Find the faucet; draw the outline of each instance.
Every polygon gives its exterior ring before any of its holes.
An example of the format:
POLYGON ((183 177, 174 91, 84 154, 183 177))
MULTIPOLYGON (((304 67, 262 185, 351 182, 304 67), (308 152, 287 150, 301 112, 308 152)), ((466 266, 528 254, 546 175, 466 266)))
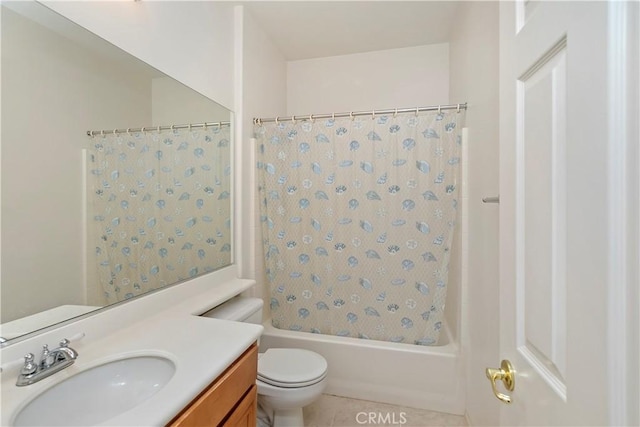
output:
POLYGON ((78 356, 77 352, 68 346, 70 340, 64 339, 59 344, 58 348, 50 350, 46 344, 43 347, 41 358, 39 363, 35 363, 33 353, 28 353, 24 358, 24 364, 17 379, 16 386, 24 386, 33 384, 73 364, 78 356))

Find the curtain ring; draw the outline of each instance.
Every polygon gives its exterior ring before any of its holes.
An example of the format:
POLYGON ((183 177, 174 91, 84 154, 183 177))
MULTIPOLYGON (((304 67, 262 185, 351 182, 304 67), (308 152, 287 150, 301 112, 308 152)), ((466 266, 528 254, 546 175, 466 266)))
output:
POLYGON ((118 136, 117 135, 117 129, 114 129, 112 132, 114 137, 118 136))
POLYGON ((457 104, 457 113, 460 113, 460 104, 457 104))
POLYGON ((395 118, 397 117, 398 109, 399 108, 395 108, 395 110, 393 116, 395 118))
POLYGON ((291 120, 292 120, 292 124, 295 125, 296 123, 295 115, 292 115, 291 120))
POLYGON ((172 123, 171 128, 172 132, 175 132, 175 125, 173 124, 172 123))
POLYGON ((416 107, 415 111, 415 115, 417 118, 419 111, 419 107, 416 107))
POLYGON ((372 120, 375 120, 375 116, 376 114, 375 110, 372 110, 372 120))
POLYGON ((100 132, 102 137, 106 136, 105 135, 105 134, 104 130, 101 130, 100 132))
POLYGON ((190 133, 192 129, 192 125, 190 122, 188 126, 188 130, 190 133))
POLYGON ((280 124, 279 123, 279 118, 280 117, 276 116, 275 121, 276 125, 280 124))
POLYGON ((130 136, 131 136, 130 129, 131 128, 127 128, 126 133, 130 136))
POLYGON ((217 122, 217 124, 216 122, 217 128, 218 133, 221 129, 221 122, 217 122))
POLYGON ((332 120, 335 121, 335 112, 332 112, 332 120))
POLYGON ((157 129, 158 135, 161 131, 161 126, 157 126, 157 129))
POLYGON ((352 110, 349 114, 350 120, 352 121, 354 120, 354 116, 352 110))
POLYGON ((441 114, 441 105, 438 105, 438 114, 441 114))
POLYGON ((314 119, 315 120, 312 113, 311 115, 310 113, 309 117, 309 121, 310 119, 311 123, 314 123, 314 119))

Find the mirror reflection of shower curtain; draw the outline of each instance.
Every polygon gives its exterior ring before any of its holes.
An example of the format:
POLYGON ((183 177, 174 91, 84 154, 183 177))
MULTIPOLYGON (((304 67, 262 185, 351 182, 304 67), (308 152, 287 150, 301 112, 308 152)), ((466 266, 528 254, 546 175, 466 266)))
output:
POLYGON ((117 302, 228 265, 231 260, 230 199, 229 126, 196 129, 95 136, 91 140, 88 158, 89 209, 94 223, 97 241, 88 243, 90 248, 95 248, 98 276, 104 292, 105 304, 117 302))
POLYGON ((437 344, 442 325, 447 286, 449 258, 457 207, 457 181, 463 113, 452 111, 323 120, 267 123, 257 126, 261 216, 273 326, 278 328, 316 333, 425 345, 437 344))

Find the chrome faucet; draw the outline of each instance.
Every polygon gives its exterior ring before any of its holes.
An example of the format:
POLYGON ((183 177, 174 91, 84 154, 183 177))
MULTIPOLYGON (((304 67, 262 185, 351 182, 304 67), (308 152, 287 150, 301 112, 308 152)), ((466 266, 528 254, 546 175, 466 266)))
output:
POLYGON ((16 386, 26 386, 37 382, 73 364, 78 356, 77 352, 68 346, 69 342, 66 338, 59 343, 59 347, 50 351, 47 345, 43 346, 41 358, 39 363, 35 363, 33 354, 29 353, 25 356, 24 364, 17 379, 16 386))

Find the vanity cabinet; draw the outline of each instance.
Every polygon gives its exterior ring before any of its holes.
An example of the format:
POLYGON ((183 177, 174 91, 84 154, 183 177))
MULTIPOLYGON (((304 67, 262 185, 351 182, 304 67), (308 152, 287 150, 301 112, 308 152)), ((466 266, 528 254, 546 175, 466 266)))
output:
POLYGON ((254 344, 214 381, 168 424, 169 427, 207 427, 224 426, 233 427, 237 426, 256 427, 257 393, 256 379, 257 373, 257 345, 254 344))

